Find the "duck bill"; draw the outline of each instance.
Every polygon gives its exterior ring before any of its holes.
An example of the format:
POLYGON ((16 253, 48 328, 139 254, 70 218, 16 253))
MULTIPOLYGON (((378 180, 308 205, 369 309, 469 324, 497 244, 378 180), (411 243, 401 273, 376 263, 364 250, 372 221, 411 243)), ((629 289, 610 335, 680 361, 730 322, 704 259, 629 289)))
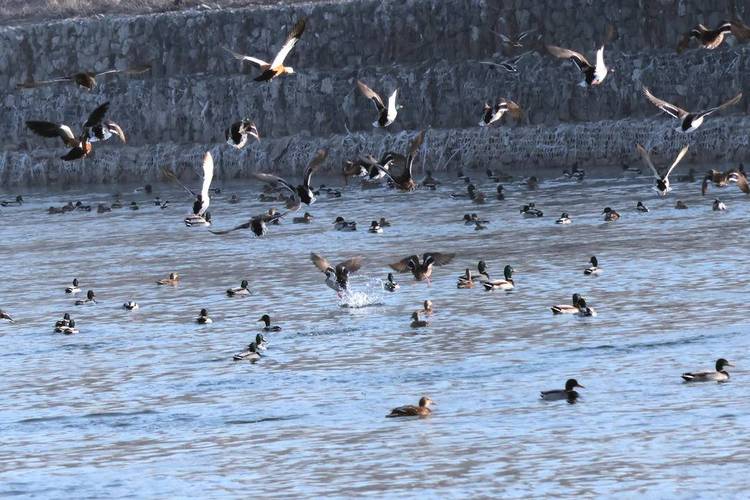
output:
POLYGON ((580 388, 585 388, 585 386, 578 384, 577 383, 575 387, 580 388))

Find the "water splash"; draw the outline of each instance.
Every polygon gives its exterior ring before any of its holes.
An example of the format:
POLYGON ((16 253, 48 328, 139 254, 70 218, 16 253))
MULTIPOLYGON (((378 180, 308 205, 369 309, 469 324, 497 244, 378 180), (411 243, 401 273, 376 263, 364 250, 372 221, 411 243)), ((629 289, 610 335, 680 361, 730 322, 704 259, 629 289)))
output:
POLYGON ((355 288, 354 283, 350 283, 350 288, 339 297, 339 306, 343 308, 361 308, 365 307, 383 305, 383 280, 376 278, 371 278, 364 284, 362 289, 355 288))

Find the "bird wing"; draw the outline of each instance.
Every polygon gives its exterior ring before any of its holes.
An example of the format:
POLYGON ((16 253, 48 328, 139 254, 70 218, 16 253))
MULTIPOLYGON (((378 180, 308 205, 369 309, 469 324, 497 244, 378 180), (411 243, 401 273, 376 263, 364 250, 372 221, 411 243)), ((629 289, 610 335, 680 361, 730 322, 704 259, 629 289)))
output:
POLYGON ((340 269, 343 267, 347 268, 351 272, 355 272, 359 270, 362 266, 363 261, 363 257, 359 256, 354 257, 350 258, 339 263, 335 268, 340 269))
POLYGON ((202 165, 203 169, 203 182, 201 192, 201 196, 203 200, 204 206, 199 214, 202 216, 208 206, 210 186, 213 178, 214 170, 214 165, 212 156, 210 152, 206 152, 204 156, 202 165))
POLYGON ((33 88, 44 85, 54 83, 65 82, 69 82, 73 80, 73 76, 67 76, 48 80, 36 81, 30 81, 22 83, 17 84, 16 87, 17 89, 28 88, 33 88))
POLYGON ((730 22, 731 32, 739 41, 743 43, 750 39, 750 28, 739 20, 735 19, 730 22))
POLYGON ((114 122, 107 122, 106 124, 110 131, 116 135, 117 135, 120 140, 124 143, 126 143, 126 138, 125 134, 123 130, 119 125, 114 122))
POLYGON ((716 107, 697 113, 697 116, 707 116, 714 112, 721 110, 725 108, 733 105, 739 102, 742 97, 742 92, 740 92, 735 96, 729 100, 716 107))
POLYGON ((151 69, 151 65, 144 65, 142 66, 138 66, 133 68, 121 69, 113 69, 107 70, 102 72, 94 73, 95 78, 96 77, 104 75, 117 73, 136 74, 141 74, 146 72, 151 69))
POLYGON ((315 253, 311 253, 310 258, 312 262, 320 271, 325 272, 333 268, 328 261, 323 257, 315 253))
POLYGON ((221 235, 222 235, 241 229, 246 229, 250 228, 251 224, 251 221, 248 221, 231 229, 225 230, 209 230, 212 234, 221 235))
POLYGON ((388 120, 392 121, 396 117, 397 111, 396 106, 396 102, 398 91, 396 88, 390 96, 388 100, 388 108, 387 116, 388 120))
POLYGON ((284 44, 276 55, 271 63, 271 68, 275 68, 283 64, 285 59, 299 40, 304 31, 307 19, 303 18, 296 23, 288 35, 284 44))
POLYGON ((283 179, 277 176, 271 174, 265 173, 256 173, 252 175, 259 180, 266 183, 271 184, 275 186, 280 185, 290 191, 294 194, 296 194, 295 188, 283 179))
POLYGON ((658 98, 653 95, 647 87, 643 86, 642 89, 643 93, 648 100, 657 107, 668 114, 676 118, 681 119, 689 113, 681 108, 658 98))
POLYGON ((645 163, 653 172, 654 176, 657 180, 661 180, 661 176, 660 176, 658 171, 652 162, 649 152, 639 144, 636 145, 638 151, 645 163))
POLYGON ((592 66, 583 55, 579 53, 572 50, 556 46, 551 45, 547 45, 546 47, 549 53, 556 57, 561 58, 570 59, 574 61, 581 71, 592 66))
POLYGON ((183 188, 187 192, 192 196, 196 196, 195 192, 180 181, 175 173, 170 169, 166 167, 162 167, 162 173, 167 179, 175 182, 183 188))
POLYGON ((107 101, 96 108, 89 114, 87 119, 83 126, 86 127, 92 127, 96 125, 100 124, 108 110, 110 103, 107 101))
POLYGON ((223 49, 233 55, 233 57, 239 60, 246 61, 253 63, 260 67, 265 66, 269 66, 269 63, 257 58, 249 56, 233 51, 227 47, 223 47, 223 49))
POLYGON ((64 143, 72 147, 77 143, 77 141, 70 127, 66 125, 43 121, 27 121, 26 124, 29 129, 36 134, 46 138, 61 137, 64 143))
POLYGON ((306 167, 303 176, 303 185, 309 187, 312 174, 316 171, 325 160, 328 154, 326 149, 321 149, 317 151, 316 155, 306 167))
POLYGON ((357 85, 361 93, 367 98, 372 100, 376 106, 376 107, 379 112, 386 108, 381 97, 369 87, 365 84, 359 80, 357 80, 357 85))
POLYGON ((692 37, 692 29, 691 31, 684 33, 681 37, 676 47, 676 51, 678 54, 682 52, 689 47, 689 44, 692 37))
POLYGON ((689 147, 689 145, 685 145, 680 151, 672 164, 663 178, 667 179, 671 173, 677 165, 683 158, 687 152, 689 147))
POLYGON ((449 263, 455 258, 455 253, 446 253, 432 252, 428 252, 423 255, 423 262, 426 264, 431 262, 434 266, 441 266, 449 263))
POLYGON ((412 262, 415 269, 419 264, 419 257, 416 255, 412 255, 401 260, 395 263, 389 264, 389 266, 396 271, 401 273, 410 271, 409 263, 412 262))
POLYGON ((704 178, 704 179, 701 186, 701 195, 705 195, 708 189, 709 183, 710 182, 712 178, 711 174, 707 174, 704 178))
POLYGON ((520 119, 524 113, 521 108, 518 104, 511 100, 505 99, 500 100, 500 104, 505 106, 506 108, 511 114, 515 119, 520 119))
POLYGON ((602 75, 606 75, 607 69, 605 65, 603 53, 604 53, 604 44, 597 50, 596 55, 595 78, 600 79, 601 81, 602 75))
POLYGON ((737 179, 736 183, 738 187, 742 192, 746 194, 750 194, 750 186, 748 183, 747 177, 746 176, 739 173, 737 174, 737 179))

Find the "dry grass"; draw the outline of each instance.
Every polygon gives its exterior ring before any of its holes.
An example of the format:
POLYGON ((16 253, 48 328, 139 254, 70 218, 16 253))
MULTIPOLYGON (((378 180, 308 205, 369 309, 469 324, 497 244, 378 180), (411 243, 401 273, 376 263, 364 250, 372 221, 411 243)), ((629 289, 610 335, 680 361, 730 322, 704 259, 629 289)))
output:
POLYGON ((77 17, 86 17, 102 14, 143 14, 159 12, 175 11, 199 8, 204 9, 215 9, 256 5, 289 4, 321 0, 0 0, 0 24, 7 24, 13 21, 29 22, 77 17))

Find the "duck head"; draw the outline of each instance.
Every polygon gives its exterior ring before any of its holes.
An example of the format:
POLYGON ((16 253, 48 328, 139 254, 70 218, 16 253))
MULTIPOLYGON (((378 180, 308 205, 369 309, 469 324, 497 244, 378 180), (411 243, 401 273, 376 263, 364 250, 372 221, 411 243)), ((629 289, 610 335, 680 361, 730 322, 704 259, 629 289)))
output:
POLYGON ((574 390, 576 388, 585 388, 585 387, 579 384, 576 379, 569 379, 566 381, 565 388, 566 392, 570 392, 574 390))
POLYGON ((598 259, 594 256, 593 255, 590 259, 590 262, 593 267, 598 267, 598 259))
POLYGON ((388 273, 387 277, 387 281, 391 283, 393 283, 394 282, 393 275, 392 273, 388 273))
POLYGON ((78 279, 76 278, 74 278, 72 282, 72 283, 74 287, 78 287, 79 283, 78 279))
POLYGON ((572 297, 572 302, 574 306, 577 306, 581 299, 581 298, 580 294, 576 293, 574 293, 572 297))
POLYGON ((425 408, 429 408, 430 405, 436 405, 436 404, 431 398, 427 396, 424 396, 420 398, 419 402, 419 406, 425 408))
POLYGON ((514 270, 511 265, 506 265, 504 268, 504 276, 506 280, 512 282, 512 277, 514 270))
POLYGON ((242 280, 241 283, 241 288, 246 289, 248 288, 248 284, 249 285, 247 280, 242 280))
POLYGON ((88 290, 87 294, 87 298, 89 301, 93 301, 95 298, 95 294, 93 290, 88 290))
POLYGON ((724 368, 728 366, 730 367, 734 367, 734 365, 732 364, 727 360, 723 358, 719 358, 716 362, 716 372, 720 372, 724 371, 724 368))
POLYGON ((256 345, 260 345, 267 341, 266 340, 264 336, 262 334, 258 333, 257 335, 256 333, 255 344, 256 345))
POLYGON ((199 316, 203 317, 207 317, 208 315, 207 309, 204 308, 200 310, 200 312, 199 316))
POLYGON ((612 210, 610 207, 605 207, 603 210, 602 214, 608 214, 613 211, 612 210))
POLYGON ((258 321, 260 321, 264 323, 266 327, 270 326, 270 321, 271 323, 270 317, 268 314, 264 314, 258 321))
POLYGON ((419 313, 420 312, 416 311, 412 313, 411 318, 412 319, 415 321, 419 321, 420 318, 419 313))
POLYGON ((425 300, 423 304, 424 311, 427 312, 432 312, 432 308, 433 304, 431 300, 425 300))

